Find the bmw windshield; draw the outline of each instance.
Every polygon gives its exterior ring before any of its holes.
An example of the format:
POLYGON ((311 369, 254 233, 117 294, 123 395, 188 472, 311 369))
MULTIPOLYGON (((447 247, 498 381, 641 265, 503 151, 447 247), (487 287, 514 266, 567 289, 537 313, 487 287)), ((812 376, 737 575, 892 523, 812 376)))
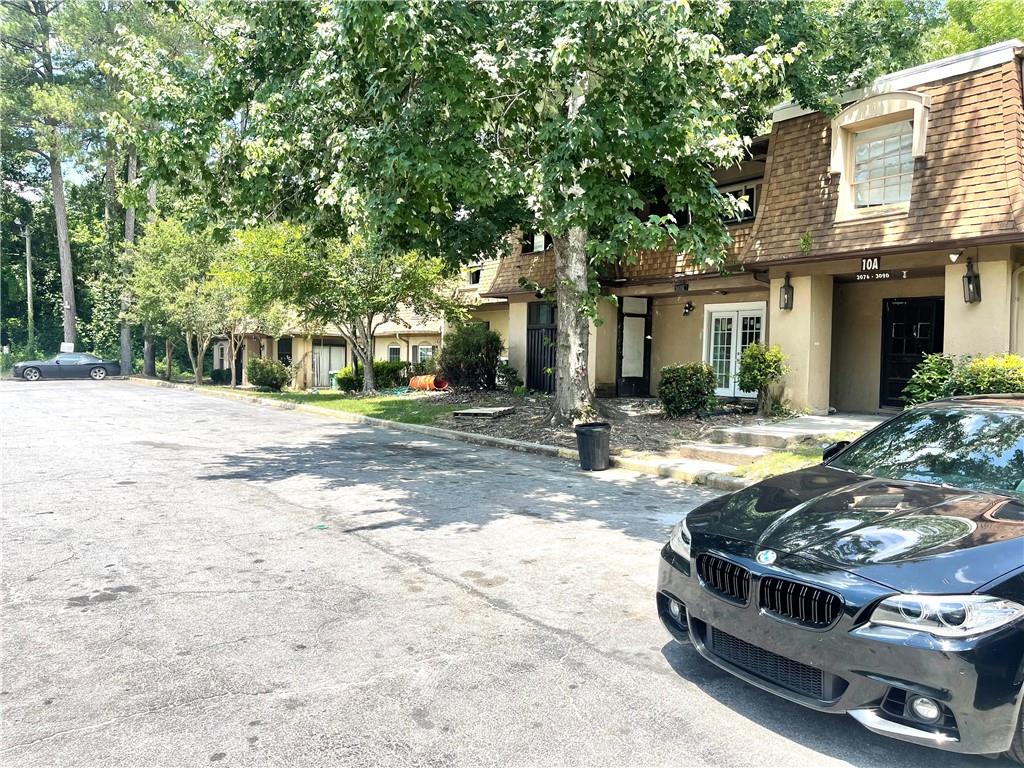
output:
POLYGON ((883 478, 921 482, 1024 497, 1024 411, 952 404, 948 406, 909 411, 859 441, 828 463, 830 467, 883 478))

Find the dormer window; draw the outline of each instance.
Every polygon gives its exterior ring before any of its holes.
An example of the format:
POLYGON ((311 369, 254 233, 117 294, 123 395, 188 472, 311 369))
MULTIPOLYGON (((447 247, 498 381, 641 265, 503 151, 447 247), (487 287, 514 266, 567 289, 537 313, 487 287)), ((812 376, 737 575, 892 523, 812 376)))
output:
POLYGON ((743 202, 743 206, 737 216, 729 217, 723 217, 723 222, 731 224, 755 220, 758 201, 756 182, 752 181, 743 183, 719 187, 719 191, 724 195, 743 202))
POLYGON ((529 253, 542 252, 552 245, 552 239, 550 235, 542 232, 531 232, 525 234, 522 239, 522 253, 529 253))
POLYGON ((479 267, 468 269, 467 280, 469 285, 479 285, 481 281, 482 269, 479 267))
POLYGON ((925 155, 930 99, 927 95, 908 91, 896 91, 891 93, 877 94, 845 107, 831 122, 831 159, 829 173, 839 176, 836 222, 847 221, 873 216, 906 214, 911 203, 915 160, 925 155))
POLYGON ((896 123, 862 131, 855 134, 853 142, 854 154, 854 178, 852 182, 855 208, 863 208, 909 202, 914 166, 912 150, 912 121, 901 121, 896 123))

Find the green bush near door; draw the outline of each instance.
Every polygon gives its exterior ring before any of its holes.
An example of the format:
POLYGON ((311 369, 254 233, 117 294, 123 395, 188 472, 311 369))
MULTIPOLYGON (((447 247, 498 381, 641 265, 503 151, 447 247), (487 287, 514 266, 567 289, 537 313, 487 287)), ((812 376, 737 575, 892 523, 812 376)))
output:
POLYGON ((290 368, 277 361, 258 358, 249 359, 246 369, 247 377, 250 384, 259 387, 265 387, 274 391, 279 391, 292 380, 292 372, 290 368))
MULTIPOLYGON (((378 389, 391 389, 407 385, 409 380, 412 364, 404 361, 378 361, 373 362, 375 385, 378 389)), ((363 386, 363 374, 362 367, 359 368, 358 373, 354 372, 352 366, 348 366, 338 371, 336 375, 337 389, 345 392, 360 391, 363 386)))
POLYGON ((717 384, 714 370, 709 364, 696 362, 661 368, 661 379, 658 385, 658 395, 666 414, 672 418, 712 410, 716 405, 715 389, 717 384))
POLYGON ((940 354, 927 355, 914 371, 904 390, 903 397, 909 406, 942 397, 961 395, 1018 393, 1024 392, 1024 357, 1013 354, 992 355, 980 357, 954 358, 940 354))

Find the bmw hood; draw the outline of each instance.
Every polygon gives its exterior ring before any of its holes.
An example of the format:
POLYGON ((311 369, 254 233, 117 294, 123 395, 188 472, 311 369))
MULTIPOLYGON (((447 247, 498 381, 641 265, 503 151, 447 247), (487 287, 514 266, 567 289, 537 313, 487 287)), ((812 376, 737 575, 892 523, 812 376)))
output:
POLYGON ((820 565, 845 570, 898 590, 937 593, 971 592, 1024 563, 1024 504, 1012 498, 990 493, 856 475, 822 465, 773 478, 706 504, 686 517, 695 548, 705 545, 732 550, 749 558, 762 548, 799 556, 820 565))

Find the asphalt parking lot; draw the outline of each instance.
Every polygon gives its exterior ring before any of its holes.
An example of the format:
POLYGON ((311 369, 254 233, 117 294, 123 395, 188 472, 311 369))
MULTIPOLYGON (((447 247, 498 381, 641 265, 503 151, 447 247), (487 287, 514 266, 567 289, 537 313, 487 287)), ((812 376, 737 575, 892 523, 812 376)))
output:
POLYGON ((866 732, 849 718, 812 712, 751 688, 671 642, 656 618, 653 599, 658 551, 674 521, 713 492, 616 471, 587 476, 566 462, 491 449, 121 381, 27 382, 0 382, 2 433, 2 763, 7 766, 338 765, 458 766, 513 765, 928 766, 932 768, 1010 765, 893 742, 866 732))

